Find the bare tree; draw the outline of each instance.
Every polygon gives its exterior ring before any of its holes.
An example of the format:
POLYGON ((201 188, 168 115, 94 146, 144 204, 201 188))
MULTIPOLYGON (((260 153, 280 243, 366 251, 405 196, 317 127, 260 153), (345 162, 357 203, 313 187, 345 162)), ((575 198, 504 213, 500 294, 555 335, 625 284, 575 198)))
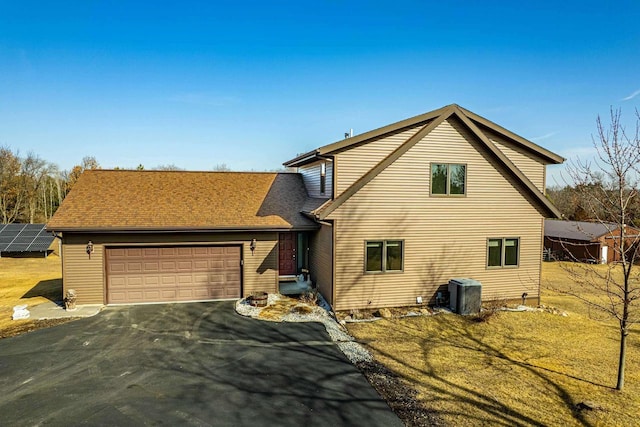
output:
POLYGON ((226 163, 217 163, 212 169, 212 171, 225 172, 231 171, 231 170, 227 165, 226 163))
POLYGON ((64 191, 65 196, 69 192, 80 176, 84 170, 91 170, 100 169, 100 165, 94 156, 84 156, 82 161, 79 165, 75 165, 70 171, 63 174, 63 177, 66 182, 66 187, 64 191))
POLYGON ((34 223, 40 200, 41 191, 49 172, 48 163, 33 153, 29 153, 22 161, 22 165, 21 180, 25 195, 27 211, 27 215, 29 223, 34 223))
POLYGON ((179 167, 174 164, 165 164, 161 165, 158 165, 151 170, 168 171, 183 171, 184 169, 179 167))
POLYGON ((8 147, 0 147, 0 218, 2 223, 10 223, 16 220, 21 212, 24 196, 24 191, 20 184, 21 162, 17 153, 15 153, 8 147))
POLYGON ((597 154, 592 161, 576 161, 570 164, 567 169, 586 211, 590 216, 606 227, 607 233, 606 238, 613 242, 615 262, 604 267, 577 263, 568 265, 567 269, 574 280, 568 289, 558 291, 575 296, 586 304, 589 308, 616 320, 619 326, 619 358, 616 390, 622 390, 624 386, 627 337, 631 326, 640 322, 637 302, 640 297, 640 274, 635 264, 640 258, 640 233, 629 226, 631 214, 639 202, 640 144, 640 114, 636 110, 636 121, 635 134, 630 136, 620 121, 621 111, 611 109, 609 126, 604 126, 599 116, 597 120, 597 136, 592 139, 597 154))

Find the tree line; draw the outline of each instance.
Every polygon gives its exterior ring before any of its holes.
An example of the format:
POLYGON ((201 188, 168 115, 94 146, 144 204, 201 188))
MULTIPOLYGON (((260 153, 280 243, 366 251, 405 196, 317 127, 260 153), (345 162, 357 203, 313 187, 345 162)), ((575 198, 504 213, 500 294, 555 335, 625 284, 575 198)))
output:
POLYGON ((80 164, 76 165, 70 170, 60 170, 56 164, 46 161, 31 151, 24 156, 8 147, 0 147, 0 223, 6 224, 15 222, 22 223, 35 223, 46 222, 51 218, 82 172, 86 169, 97 169, 101 167, 94 157, 85 157, 80 164))
MULTIPOLYGON (((618 212, 610 208, 611 202, 621 197, 619 188, 615 186, 611 180, 607 180, 600 174, 595 174, 591 182, 584 182, 573 185, 557 186, 547 188, 546 193, 547 197, 558 209, 565 219, 573 221, 601 222, 614 223, 618 220, 618 212)), ((634 226, 640 226, 640 199, 629 197, 628 202, 624 207, 626 216, 626 224, 634 226)), ((637 190, 630 188, 623 188, 622 193, 630 193, 637 190)))
MULTIPOLYGON (((80 163, 74 166, 69 170, 62 170, 54 163, 46 161, 33 152, 29 152, 24 156, 6 146, 0 146, 0 224, 15 223, 45 223, 51 218, 84 170, 102 169, 95 157, 89 156, 84 157, 80 163)), ((173 164, 155 166, 152 170, 176 171, 183 169, 173 164)), ((225 163, 214 165, 213 171, 231 171, 225 163)), ((136 168, 115 167, 114 170, 145 170, 144 165, 140 164, 136 168)))

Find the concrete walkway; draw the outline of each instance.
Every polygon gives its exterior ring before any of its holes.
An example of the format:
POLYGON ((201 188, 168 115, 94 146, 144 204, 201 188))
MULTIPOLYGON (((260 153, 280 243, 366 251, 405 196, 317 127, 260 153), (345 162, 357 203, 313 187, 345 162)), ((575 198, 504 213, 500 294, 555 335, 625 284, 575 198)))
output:
POLYGON ((30 320, 39 320, 65 318, 90 317, 99 313, 104 307, 103 305, 78 305, 76 310, 70 311, 65 310, 63 303, 59 302, 48 301, 38 305, 26 307, 30 314, 30 320))

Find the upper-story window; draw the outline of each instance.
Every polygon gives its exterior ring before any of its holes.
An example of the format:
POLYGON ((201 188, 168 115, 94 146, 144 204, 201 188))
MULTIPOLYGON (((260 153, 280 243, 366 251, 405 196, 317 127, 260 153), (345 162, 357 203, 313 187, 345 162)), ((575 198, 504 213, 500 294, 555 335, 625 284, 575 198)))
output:
POLYGON ((431 163, 431 194, 436 195, 466 195, 466 164, 431 163))
POLYGON ((320 192, 324 194, 326 191, 326 162, 322 162, 320 166, 320 192))

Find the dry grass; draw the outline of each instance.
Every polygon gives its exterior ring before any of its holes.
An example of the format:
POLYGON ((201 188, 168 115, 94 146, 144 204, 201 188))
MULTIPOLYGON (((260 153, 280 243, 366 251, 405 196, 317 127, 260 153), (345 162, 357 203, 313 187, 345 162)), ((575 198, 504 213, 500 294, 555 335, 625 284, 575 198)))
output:
MULTIPOLYGON (((584 425, 631 426, 640 424, 640 335, 637 329, 632 332, 628 344, 626 387, 622 393, 615 391, 618 349, 617 325, 612 321, 600 322, 590 318, 584 306, 578 300, 543 289, 542 302, 569 312, 568 317, 542 312, 501 312, 493 316, 490 322, 479 323, 456 315, 442 315, 381 321, 372 323, 350 324, 349 329, 354 336, 373 350, 376 358, 415 386, 422 401, 452 425, 584 425), (600 409, 580 410, 576 405, 586 401, 595 404, 600 409)), ((543 281, 560 284, 568 279, 557 263, 544 263, 543 281)))
POLYGON ((62 282, 61 261, 57 255, 52 254, 45 258, 0 258, 0 330, 10 329, 22 324, 27 324, 32 321, 28 319, 12 321, 13 306, 24 304, 32 306, 51 300, 58 301, 62 299, 62 282))
MULTIPOLYGON (((304 310, 303 305, 300 300, 293 298, 283 296, 273 304, 269 305, 262 309, 258 317, 262 319, 275 320, 279 320, 285 315, 294 312, 300 312, 297 310, 304 310)), ((310 310, 308 306, 306 308, 310 310)))

